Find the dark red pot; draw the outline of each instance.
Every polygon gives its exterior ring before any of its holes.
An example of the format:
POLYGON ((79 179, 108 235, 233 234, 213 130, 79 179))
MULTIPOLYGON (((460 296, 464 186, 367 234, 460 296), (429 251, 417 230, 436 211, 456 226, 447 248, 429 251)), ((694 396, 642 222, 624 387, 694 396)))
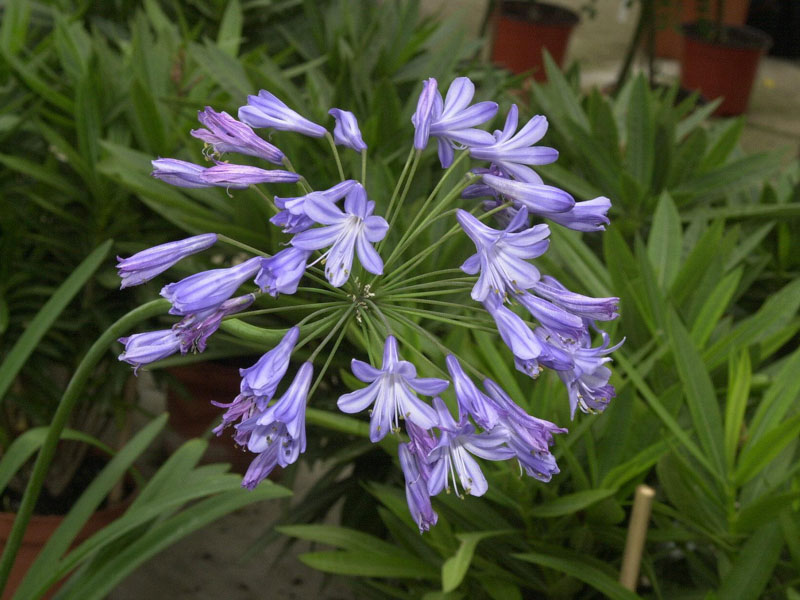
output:
POLYGON ((495 25, 492 58, 493 62, 508 69, 517 74, 532 71, 533 77, 538 81, 546 81, 546 75, 543 64, 543 50, 547 50, 558 65, 562 67, 571 33, 580 20, 578 15, 572 11, 562 7, 540 2, 502 1, 494 17, 495 25))
POLYGON ((760 60, 771 44, 771 40, 768 35, 758 30, 744 26, 726 26, 723 41, 712 41, 702 34, 697 24, 687 24, 682 27, 685 39, 681 70, 681 84, 684 88, 698 90, 709 100, 724 97, 723 101, 714 113, 719 116, 739 115, 746 111, 760 60))

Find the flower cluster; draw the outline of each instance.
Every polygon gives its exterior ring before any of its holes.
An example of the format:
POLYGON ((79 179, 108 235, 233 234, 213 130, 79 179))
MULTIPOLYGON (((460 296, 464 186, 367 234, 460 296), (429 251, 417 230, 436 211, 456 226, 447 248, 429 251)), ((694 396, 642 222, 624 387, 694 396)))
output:
MULTIPOLYGON (((327 359, 312 385, 315 358, 330 342, 335 353, 349 330, 372 360, 351 359, 352 374, 367 386, 341 395, 336 405, 345 414, 370 410, 369 439, 378 443, 390 433, 401 435, 398 451, 410 512, 422 532, 438 521, 430 498, 443 491, 480 496, 489 488, 478 459, 493 461, 517 460, 521 472, 546 483, 559 470, 551 450, 555 435, 567 430, 526 413, 503 389, 418 322, 420 318, 468 329, 494 327, 518 370, 534 379, 545 368, 555 371, 566 387, 571 414, 602 411, 614 395, 608 356, 615 348, 596 322, 616 319, 618 298, 592 298, 570 291, 554 278, 541 273, 532 261, 549 250, 551 223, 584 232, 602 231, 608 222, 609 199, 601 197, 577 203, 568 192, 546 184, 532 167, 554 162, 559 154, 554 149, 536 145, 547 132, 547 118, 537 115, 519 128, 519 110, 514 104, 508 112, 503 129, 491 133, 479 127, 494 119, 499 105, 486 101, 474 103, 475 85, 463 76, 453 81, 443 99, 435 79, 425 80, 412 121, 415 130, 413 146, 393 193, 365 188, 367 148, 354 113, 334 107, 328 111, 335 121, 332 133, 294 111, 265 89, 248 99, 236 118, 208 107, 198 114, 203 128, 190 132, 205 143, 204 156, 215 164, 209 167, 173 159, 153 160, 153 176, 180 187, 223 187, 237 190, 262 184, 297 184, 299 195, 269 195, 255 187, 274 206, 273 224, 290 236, 276 255, 262 253, 230 267, 204 271, 163 287, 160 294, 171 302, 170 314, 182 317, 171 329, 135 334, 119 340, 126 346, 120 358, 137 368, 178 352, 203 352, 209 338, 228 317, 245 318, 254 301, 298 293, 304 276, 320 291, 315 301, 293 302, 286 309, 311 311, 298 324, 280 334, 281 341, 241 374, 240 392, 230 403, 214 402, 225 410, 217 435, 231 425, 235 442, 255 455, 242 484, 252 489, 276 467, 291 465, 306 448, 306 405, 331 362, 327 359), (362 155, 362 175, 315 191, 280 150, 253 130, 267 128, 327 139, 342 174, 337 145, 362 155), (444 195, 436 188, 411 214, 402 210, 417 164, 433 136, 445 177, 468 157, 481 162, 444 195), (414 273, 434 250, 462 231, 476 247, 460 268, 414 273), (434 221, 453 218, 451 232, 419 250, 412 244, 434 221), (268 169, 222 162, 222 155, 230 153, 254 156, 285 168, 268 169), (284 381, 296 349, 317 339, 321 340, 286 385, 284 381), (440 298, 463 295, 471 287, 471 302, 446 302, 440 298), (425 349, 407 344, 409 333, 428 340, 425 349), (416 365, 401 357, 401 345, 421 359, 416 365), (443 377, 417 376, 422 367, 443 377), (453 211, 446 210, 461 199, 465 204, 453 211), (492 216, 500 228, 485 223, 492 216), (247 293, 235 296, 247 284, 247 293)), ((211 232, 148 249, 117 263, 123 287, 141 284, 161 274, 182 259, 221 242, 252 252, 252 248, 211 232)))

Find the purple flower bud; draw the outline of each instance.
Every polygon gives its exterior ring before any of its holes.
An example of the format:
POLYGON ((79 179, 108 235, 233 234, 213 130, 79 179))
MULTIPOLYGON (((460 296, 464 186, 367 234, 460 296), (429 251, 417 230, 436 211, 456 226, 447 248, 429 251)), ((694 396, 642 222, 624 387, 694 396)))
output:
POLYGON ((227 300, 221 304, 216 310, 208 311, 201 313, 188 315, 173 327, 181 339, 181 353, 185 354, 190 351, 195 352, 205 352, 207 340, 219 327, 224 317, 244 310, 255 301, 255 294, 247 294, 247 295, 227 300))
POLYGON ((585 319, 607 321, 613 320, 618 317, 618 308, 619 298, 615 297, 601 298, 594 298, 581 295, 570 291, 554 278, 549 276, 544 276, 540 281, 535 283, 532 289, 538 295, 549 300, 569 312, 585 319))
POLYGON ((599 197, 594 199, 575 203, 572 209, 566 212, 542 214, 545 217, 567 228, 583 232, 604 231, 605 226, 611 222, 606 215, 611 206, 610 200, 605 197, 599 197))
POLYGON ((208 168, 203 177, 212 185, 237 189, 244 189, 254 184, 265 183, 294 183, 300 180, 300 175, 288 171, 275 169, 267 170, 250 166, 224 163, 208 168))
POLYGON ((154 177, 175 186, 187 188, 200 188, 211 187, 204 176, 207 167, 176 159, 157 159, 151 161, 154 171, 150 174, 154 177))
POLYGON ((428 143, 430 133, 430 129, 433 118, 434 103, 438 94, 436 78, 428 78, 423 84, 423 90, 419 97, 416 110, 411 120, 415 128, 414 147, 418 150, 424 150, 428 143))
POLYGON ((336 120, 334 131, 334 140, 336 144, 348 147, 360 153, 368 147, 364 142, 355 116, 352 112, 346 111, 337 108, 333 108, 328 111, 336 120))
POLYGON ((493 401, 479 390, 473 382, 464 372, 455 356, 449 354, 446 358, 446 362, 454 387, 460 411, 473 417, 478 424, 485 429, 491 429, 497 424, 499 416, 497 407, 493 401))
POLYGON ((262 258, 261 269, 256 277, 255 282, 261 290, 268 293, 275 298, 281 293, 290 295, 295 293, 306 268, 307 260, 312 252, 290 247, 282 250, 270 258, 262 258))
POLYGON ((417 524, 421 533, 428 530, 438 522, 438 514, 433 510, 425 478, 422 476, 417 457, 409 448, 409 444, 399 444, 398 449, 398 456, 405 480, 406 497, 409 509, 414 520, 417 524))
POLYGON ((584 321, 581 317, 568 312, 556 305, 525 292, 514 297, 535 318, 544 326, 564 337, 576 339, 580 338, 586 329, 584 321))
POLYGON ((510 179, 489 174, 485 174, 482 179, 484 183, 491 187, 500 194, 527 208, 530 213, 547 217, 551 217, 554 213, 565 213, 575 207, 575 201, 570 194, 558 188, 552 186, 521 181, 515 181, 510 179))
POLYGON ((216 308, 235 293, 238 288, 247 280, 254 276, 261 267, 261 257, 255 257, 233 267, 206 271, 192 275, 178 282, 165 285, 160 294, 172 303, 169 313, 176 315, 187 315, 191 313, 197 313, 216 308))
POLYGON ((191 130, 191 135, 202 140, 213 148, 214 152, 218 154, 233 152, 262 158, 277 165, 282 164, 284 154, 275 146, 264 140, 255 133, 250 126, 235 119, 225 112, 216 112, 211 107, 207 107, 198 113, 198 119, 207 129, 191 130))
POLYGON ((261 90, 257 96, 248 95, 248 104, 240 108, 238 112, 239 119, 252 127, 259 128, 272 128, 282 131, 294 131, 312 137, 323 137, 326 132, 325 128, 305 118, 290 108, 278 98, 266 90, 261 90))
POLYGON ((288 368, 291 355, 299 336, 299 328, 296 326, 289 329, 280 342, 271 350, 266 353, 251 367, 244 369, 240 369, 241 381, 240 390, 243 395, 258 398, 259 410, 263 410, 274 395, 277 388, 288 368))
POLYGON ((501 337, 518 361, 517 367, 523 366, 522 370, 532 377, 537 376, 539 371, 537 360, 544 351, 540 340, 522 319, 504 305, 501 298, 496 295, 489 295, 484 302, 485 307, 494 319, 501 337))
POLYGON ((125 351, 117 358, 134 366, 134 374, 143 365, 157 361, 172 355, 180 349, 181 340, 172 329, 140 333, 125 337, 119 338, 119 342, 125 345, 125 351))
POLYGON ((217 234, 209 233, 195 236, 178 241, 171 242, 152 247, 137 253, 126 259, 118 258, 117 268, 122 281, 120 289, 141 284, 150 280, 166 270, 184 258, 209 248, 217 241, 217 234))

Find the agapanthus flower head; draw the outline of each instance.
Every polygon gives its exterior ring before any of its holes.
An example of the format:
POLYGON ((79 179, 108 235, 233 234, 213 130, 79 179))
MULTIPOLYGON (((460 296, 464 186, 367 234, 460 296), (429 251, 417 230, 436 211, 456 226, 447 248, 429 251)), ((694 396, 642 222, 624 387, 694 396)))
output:
POLYGON ((465 493, 480 497, 488 490, 488 483, 473 455, 492 461, 505 460, 515 455, 506 445, 505 430, 496 429, 478 434, 465 415, 461 415, 459 422, 455 422, 443 400, 436 396, 433 401, 438 418, 438 427, 441 432, 441 436, 430 454, 431 470, 428 488, 431 495, 436 495, 444 489, 449 493, 453 484, 452 490, 460 496, 458 482, 465 493))
POLYGON ((558 152, 552 148, 534 145, 545 135, 548 127, 547 119, 542 115, 533 116, 520 131, 516 132, 518 121, 518 109, 515 103, 509 111, 503 131, 495 131, 493 142, 487 145, 475 146, 470 148, 470 154, 473 158, 490 161, 508 176, 525 182, 542 184, 541 177, 527 165, 545 165, 556 161, 558 157, 558 152))
POLYGON ((284 154, 279 149, 256 134, 250 126, 234 118, 225 112, 216 112, 211 107, 207 107, 202 111, 198 111, 198 119, 205 128, 192 130, 190 135, 202 140, 212 148, 214 153, 218 155, 231 152, 258 157, 277 165, 282 164, 284 154))
POLYGON ((378 275, 383 273, 383 260, 371 244, 384 239, 389 226, 384 218, 373 215, 375 203, 367 200, 366 192, 360 184, 355 184, 347 194, 344 205, 344 211, 330 201, 316 197, 306 200, 304 210, 308 216, 323 227, 311 229, 297 234, 292 240, 292 245, 302 250, 312 251, 330 247, 320 258, 325 261, 325 273, 328 280, 334 287, 341 287, 350 277, 354 252, 358 253, 359 261, 366 271, 378 275))
POLYGON ((288 369, 291 355, 299 337, 299 327, 291 327, 278 344, 272 349, 264 354, 255 364, 248 368, 240 370, 241 381, 240 390, 243 395, 256 398, 260 410, 263 410, 274 395, 280 382, 288 369))
POLYGON ((117 257, 117 266, 118 274, 121 279, 121 289, 147 282, 168 269, 184 258, 207 249, 216 243, 217 235, 213 233, 207 233, 155 246, 139 252, 128 258, 117 257))
POLYGON ((239 108, 238 115, 239 119, 254 128, 271 128, 282 131, 292 131, 312 137, 323 137, 326 132, 325 128, 309 120, 290 108, 283 102, 271 93, 265 90, 260 90, 257 96, 251 95, 247 98, 247 105, 239 108))
POLYGON ((307 201, 315 198, 335 203, 344 198, 355 185, 361 185, 352 179, 341 182, 326 190, 315 191, 300 197, 281 198, 276 196, 274 200, 275 204, 281 211, 269 220, 274 224, 283 228, 284 233, 299 233, 312 227, 316 222, 306 214, 305 208, 307 201))
POLYGON ((357 413, 374 404, 371 414, 370 429, 370 439, 375 443, 391 431, 399 430, 399 419, 405 419, 424 429, 430 429, 437 424, 437 416, 433 409, 417 397, 415 393, 431 396, 442 392, 450 384, 445 380, 430 378, 419 378, 413 363, 400 359, 396 337, 389 335, 386 340, 384 348, 382 367, 378 369, 364 362, 353 358, 351 365, 353 373, 359 380, 371 384, 364 388, 341 396, 337 402, 339 409, 347 413, 357 413))
POLYGON ((359 153, 368 148, 363 139, 355 115, 351 112, 335 108, 329 109, 329 114, 334 117, 336 121, 333 134, 335 143, 352 149, 359 153))
POLYGON ((428 530, 438 522, 438 514, 433 510, 426 480, 421 471, 418 457, 409 448, 409 444, 399 444, 398 449, 398 455, 402 471, 404 475, 406 498, 410 513, 417 524, 421 533, 428 530))
POLYGON ((607 321, 613 320, 618 317, 618 309, 619 297, 597 298, 588 297, 570 291, 554 278, 549 276, 544 276, 531 288, 536 294, 548 300, 569 312, 585 319, 607 321))
POLYGON ((236 426, 240 433, 248 433, 247 448, 258 455, 251 464, 245 476, 241 486, 252 489, 267 477, 276 466, 284 467, 294 463, 306 447, 305 416, 306 403, 313 373, 313 364, 306 361, 300 368, 288 389, 276 403, 265 410, 255 414, 236 426))
POLYGON ((444 169, 453 163, 454 149, 494 143, 494 138, 489 132, 474 128, 494 118, 498 105, 494 102, 479 102, 469 107, 475 92, 475 85, 466 77, 458 77, 451 84, 443 102, 434 79, 427 80, 418 104, 417 110, 412 121, 417 131, 415 138, 415 148, 422 150, 427 144, 429 135, 437 137, 440 162, 444 169))
POLYGON ((170 329, 135 334, 125 337, 119 338, 119 342, 125 345, 125 351, 117 358, 134 366, 134 374, 143 365, 157 361, 172 355, 180 349, 181 340, 174 330, 170 329))
POLYGON ((261 259, 261 269, 256 276, 255 282, 263 292, 276 297, 280 294, 294 294, 306 269, 308 258, 312 252, 292 247, 287 247, 271 257, 261 259))
POLYGON ((200 313, 195 313, 188 315, 173 327, 181 339, 181 353, 194 352, 205 352, 208 338, 217 330, 225 317, 247 309, 255 300, 255 294, 249 294, 227 300, 214 309, 200 313))
POLYGON ((545 225, 538 225, 527 228, 528 211, 522 208, 513 218, 504 230, 496 230, 485 225, 467 211, 458 209, 456 215, 458 222, 474 243, 478 252, 467 259, 460 268, 468 274, 481 273, 472 291, 472 298, 477 301, 484 301, 488 296, 493 294, 504 298, 508 292, 518 293, 531 287, 540 277, 539 269, 525 260, 539 256, 548 249, 549 228, 545 225))
POLYGON ((498 423, 499 412, 495 403, 478 389, 474 383, 464 372, 457 358, 453 355, 448 355, 445 360, 453 383, 460 412, 470 415, 480 426, 487 430, 492 428, 498 423))
POLYGON ((161 295, 166 298, 173 304, 169 312, 174 315, 185 315, 215 309, 226 300, 232 296, 243 283, 254 276, 261 267, 261 257, 254 257, 234 267, 210 270, 194 274, 178 282, 169 284, 162 288, 161 295))

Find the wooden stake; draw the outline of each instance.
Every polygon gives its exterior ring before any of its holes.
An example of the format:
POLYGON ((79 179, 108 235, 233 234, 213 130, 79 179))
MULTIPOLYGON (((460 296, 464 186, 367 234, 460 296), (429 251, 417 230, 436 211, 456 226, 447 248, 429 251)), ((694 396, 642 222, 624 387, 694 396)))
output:
POLYGON ((652 504, 655 494, 655 490, 647 485, 639 485, 636 489, 623 558, 619 581, 622 586, 630 590, 635 591, 640 569, 640 565, 648 528, 652 504))

